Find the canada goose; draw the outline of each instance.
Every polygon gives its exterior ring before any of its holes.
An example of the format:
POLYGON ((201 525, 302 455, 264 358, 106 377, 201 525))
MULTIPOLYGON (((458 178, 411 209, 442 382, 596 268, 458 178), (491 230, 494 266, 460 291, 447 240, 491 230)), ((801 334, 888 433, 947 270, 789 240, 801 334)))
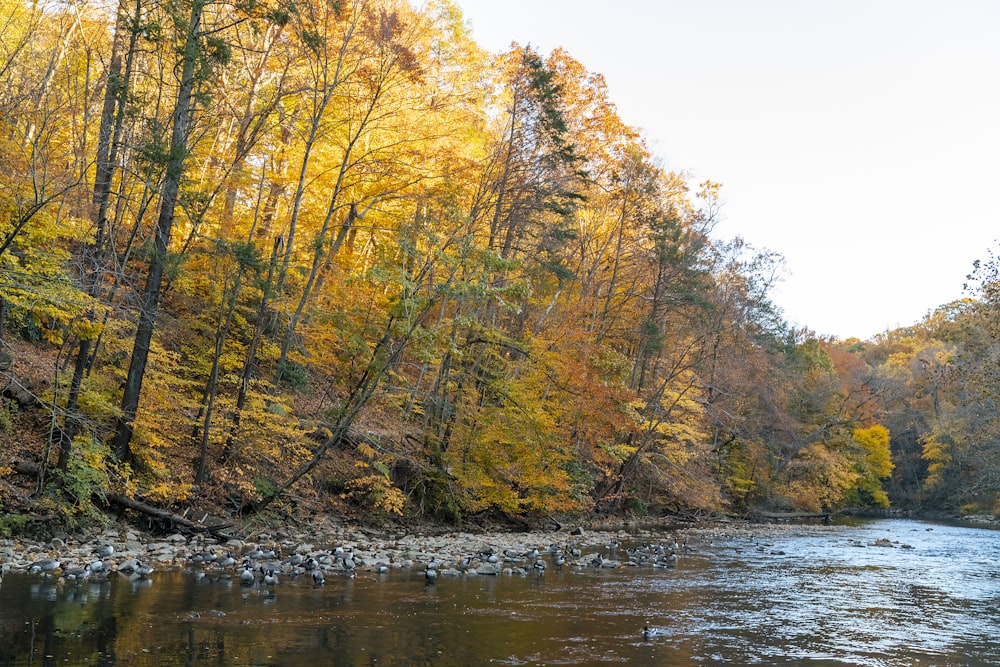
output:
POLYGON ((110 572, 114 564, 112 560, 96 560, 89 563, 90 570, 92 574, 104 574, 110 572))
POLYGON ((232 555, 232 553, 227 551, 222 558, 216 558, 215 564, 223 568, 231 567, 236 564, 236 560, 232 555))
POLYGON ((263 583, 268 586, 272 586, 278 584, 278 578, 275 573, 274 569, 270 569, 265 572, 263 579, 263 583))
POLYGON ((43 559, 30 564, 29 567, 30 572, 35 573, 50 574, 60 568, 61 564, 58 560, 47 558, 48 559, 43 559))
POLYGON ((319 586, 325 584, 325 576, 322 570, 318 568, 312 569, 311 574, 314 585, 319 586))
POLYGON ((192 555, 190 560, 195 563, 209 564, 216 561, 219 557, 217 555, 211 552, 202 552, 192 555))

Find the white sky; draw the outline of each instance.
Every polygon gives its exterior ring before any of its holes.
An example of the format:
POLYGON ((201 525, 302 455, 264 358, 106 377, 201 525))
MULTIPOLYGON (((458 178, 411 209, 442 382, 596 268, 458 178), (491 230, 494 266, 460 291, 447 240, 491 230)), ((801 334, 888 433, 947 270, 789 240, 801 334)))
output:
POLYGON ((546 53, 560 45, 590 70, 603 74, 623 121, 640 128, 667 168, 688 173, 693 186, 706 178, 723 183, 723 219, 714 232, 719 239, 740 235, 755 246, 780 252, 786 259, 789 274, 771 295, 791 323, 833 336, 868 338, 889 328, 913 324, 940 305, 965 296, 962 287, 975 259, 984 257, 1000 235, 996 194, 1000 183, 1000 0, 464 0, 457 0, 482 47, 501 51, 515 40, 546 53))

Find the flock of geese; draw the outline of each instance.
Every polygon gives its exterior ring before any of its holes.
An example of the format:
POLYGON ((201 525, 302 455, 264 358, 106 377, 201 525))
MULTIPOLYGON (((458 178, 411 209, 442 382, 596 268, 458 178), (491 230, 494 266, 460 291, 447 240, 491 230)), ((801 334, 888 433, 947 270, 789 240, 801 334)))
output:
MULTIPOLYGON (((676 539, 664 544, 647 544, 621 549, 617 542, 605 543, 602 550, 587 554, 576 544, 551 544, 546 547, 523 550, 484 548, 476 552, 449 560, 435 555, 424 563, 421 572, 428 583, 434 583, 441 576, 460 576, 468 574, 492 575, 501 574, 543 576, 549 567, 560 570, 565 567, 584 568, 611 568, 627 566, 675 567, 680 555, 693 550, 686 541, 681 545, 676 539)), ((197 576, 204 576, 214 571, 228 572, 246 586, 275 586, 283 579, 308 578, 316 586, 323 586, 329 576, 355 577, 359 571, 381 575, 402 564, 388 560, 370 561, 358 556, 350 548, 340 547, 306 553, 296 552, 283 558, 275 550, 256 547, 238 557, 229 550, 223 553, 205 552, 192 555, 189 560, 197 569, 197 576)))
MULTIPOLYGON (((586 553, 577 543, 551 544, 545 547, 520 550, 486 547, 453 560, 434 556, 424 563, 421 572, 427 582, 432 583, 440 576, 459 576, 467 574, 483 574, 544 575, 548 568, 612 568, 626 566, 674 567, 680 555, 692 550, 685 540, 682 544, 673 539, 665 543, 649 543, 621 549, 618 542, 609 542, 586 553)), ((186 561, 197 577, 214 576, 237 580, 244 586, 276 586, 283 579, 305 577, 317 586, 323 585, 329 576, 353 577, 360 571, 375 574, 384 574, 403 565, 385 560, 373 561, 356 555, 351 548, 342 546, 306 553, 297 551, 285 557, 273 548, 254 547, 238 555, 231 551, 204 551, 190 555, 186 561)), ((109 575, 112 571, 132 579, 149 578, 155 569, 139 558, 118 559, 113 545, 104 545, 95 549, 90 561, 82 563, 66 563, 57 558, 46 558, 30 563, 26 571, 44 578, 76 582, 109 575)))
POLYGON ((46 579, 57 579, 80 582, 93 578, 102 578, 114 572, 133 580, 147 578, 154 572, 154 568, 138 558, 129 558, 119 561, 114 559, 115 551, 112 545, 104 545, 94 550, 92 560, 81 564, 65 563, 55 558, 46 558, 35 561, 28 565, 27 570, 30 574, 38 575, 46 579))
MULTIPOLYGON (((663 543, 649 543, 623 548, 615 541, 585 551, 577 544, 551 544, 545 547, 523 550, 484 548, 453 560, 434 556, 424 563, 422 573, 427 584, 434 584, 440 576, 462 576, 468 574, 502 574, 543 576, 548 569, 642 567, 665 568, 675 567, 680 556, 695 550, 686 543, 671 539, 663 543)), ((243 587, 262 587, 269 591, 283 580, 304 578, 316 587, 323 586, 330 576, 353 577, 360 571, 375 574, 384 574, 394 567, 404 567, 400 562, 367 560, 355 554, 351 548, 339 547, 306 553, 296 552, 284 557, 274 549, 255 546, 237 556, 231 551, 202 551, 187 557, 187 564, 196 577, 214 577, 237 582, 243 587)), ((95 548, 90 561, 82 563, 63 563, 59 558, 44 558, 31 563, 26 568, 29 573, 48 580, 82 582, 92 578, 106 579, 113 571, 133 581, 147 581, 155 569, 139 558, 118 558, 112 545, 95 548)), ((666 633, 661 629, 647 625, 640 631, 644 640, 651 640, 666 633)))

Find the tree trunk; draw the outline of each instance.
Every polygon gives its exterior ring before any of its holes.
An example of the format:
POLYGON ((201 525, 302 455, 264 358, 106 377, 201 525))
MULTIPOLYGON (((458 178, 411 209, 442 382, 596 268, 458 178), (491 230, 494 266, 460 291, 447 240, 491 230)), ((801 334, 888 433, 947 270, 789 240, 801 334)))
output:
POLYGON ((113 451, 119 460, 135 462, 129 447, 131 440, 157 312, 169 244, 186 156, 191 107, 194 93, 196 64, 200 55, 199 32, 204 0, 193 0, 182 59, 182 74, 176 103, 172 117, 172 132, 169 156, 161 192, 160 208, 154 236, 154 246, 141 299, 137 328, 121 404, 121 415, 118 419, 113 444, 113 451))

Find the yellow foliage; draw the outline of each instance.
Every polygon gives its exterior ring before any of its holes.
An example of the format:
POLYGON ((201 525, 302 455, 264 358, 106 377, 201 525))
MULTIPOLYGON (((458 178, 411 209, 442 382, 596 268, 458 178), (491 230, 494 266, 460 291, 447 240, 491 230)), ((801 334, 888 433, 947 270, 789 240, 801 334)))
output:
POLYGON ((855 429, 852 436, 854 441, 863 446, 868 452, 868 469, 871 473, 880 478, 888 478, 895 465, 891 462, 890 445, 890 434, 888 429, 883 426, 877 424, 870 427, 855 429))
POLYGON ((600 449, 608 454, 613 461, 620 463, 624 462, 639 449, 636 447, 620 443, 619 444, 609 445, 600 445, 600 449))
POLYGON ((183 502, 188 500, 194 487, 189 483, 170 481, 164 481, 154 485, 145 491, 145 496, 155 502, 168 504, 178 502, 183 502))
POLYGON ((362 499, 367 500, 373 509, 392 514, 401 515, 405 504, 405 495, 397 488, 383 475, 376 473, 349 480, 345 485, 347 490, 342 496, 343 498, 356 501, 362 499))
POLYGON ((924 484, 927 488, 931 489, 944 482, 944 475, 952 461, 952 453, 953 443, 950 437, 931 434, 924 439, 922 457, 928 464, 928 474, 924 484))
POLYGON ((792 479, 788 486, 788 495, 800 510, 817 512, 837 507, 843 500, 845 493, 854 486, 860 477, 851 460, 839 451, 832 449, 821 443, 814 443, 802 449, 789 466, 792 479))
POLYGON ((464 445, 447 453, 452 473, 471 498, 471 510, 495 508, 514 514, 532 511, 550 511, 578 507, 578 501, 574 499, 574 487, 564 465, 569 458, 566 451, 558 445, 558 430, 550 406, 520 393, 530 389, 541 376, 530 373, 507 385, 508 395, 518 407, 484 410, 478 415, 475 428, 457 430, 456 435, 464 445))
POLYGON ((100 320, 87 318, 75 319, 71 329, 74 335, 81 339, 87 339, 91 340, 95 339, 102 333, 104 326, 100 320))
POLYGON ((367 502, 373 509, 390 514, 402 515, 406 499, 402 491, 393 485, 390 474, 394 456, 388 453, 380 453, 370 444, 364 442, 357 444, 357 450, 362 459, 355 462, 355 468, 370 472, 345 482, 345 491, 340 497, 355 502, 367 502))

